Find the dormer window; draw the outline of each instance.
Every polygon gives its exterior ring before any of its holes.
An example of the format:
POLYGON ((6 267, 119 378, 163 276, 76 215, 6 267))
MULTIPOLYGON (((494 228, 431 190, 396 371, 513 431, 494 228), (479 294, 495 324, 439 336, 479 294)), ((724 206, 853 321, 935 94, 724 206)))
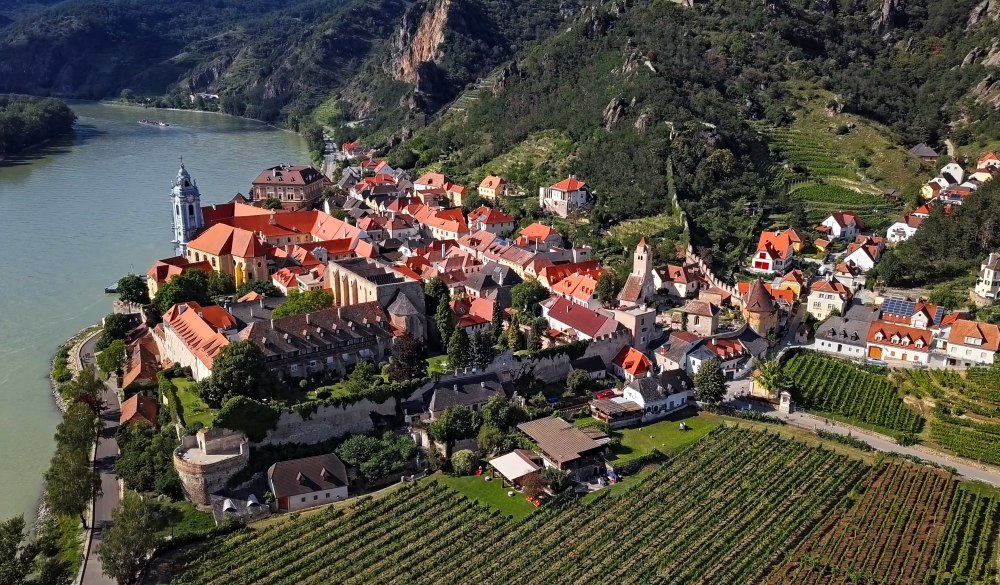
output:
POLYGON ((973 345, 978 346, 982 345, 983 340, 981 338, 967 337, 965 339, 965 344, 968 345, 973 345))
POLYGON ((910 343, 910 339, 908 336, 902 338, 901 342, 903 346, 908 346, 910 343))
POLYGON ((918 339, 915 344, 915 347, 920 348, 924 347, 924 343, 922 339, 918 339))
POLYGON ((894 334, 891 339, 891 342, 895 344, 898 344, 900 341, 900 337, 898 334, 894 334))
POLYGON ((882 332, 880 331, 876 333, 875 338, 876 341, 882 341, 884 338, 884 336, 882 332))

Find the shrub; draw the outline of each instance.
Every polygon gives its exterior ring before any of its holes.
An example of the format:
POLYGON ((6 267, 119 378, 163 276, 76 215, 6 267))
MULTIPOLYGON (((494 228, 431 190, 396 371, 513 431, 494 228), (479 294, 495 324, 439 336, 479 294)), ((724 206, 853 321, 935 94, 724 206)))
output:
POLYGON ((451 458, 451 463, 452 473, 457 476, 471 475, 475 468, 477 461, 475 454, 470 450, 465 449, 454 453, 451 458))

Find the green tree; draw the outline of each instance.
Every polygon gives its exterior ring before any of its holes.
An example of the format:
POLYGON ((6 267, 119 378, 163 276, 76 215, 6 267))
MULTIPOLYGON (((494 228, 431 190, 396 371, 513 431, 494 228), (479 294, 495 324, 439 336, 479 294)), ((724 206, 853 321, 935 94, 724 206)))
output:
POLYGON ((480 410, 480 414, 482 418, 484 426, 490 426, 505 432, 511 427, 528 419, 527 414, 523 409, 513 404, 503 396, 499 395, 495 395, 490 397, 480 410))
POLYGON ((117 288, 119 299, 123 302, 134 305, 148 305, 150 301, 146 284, 139 275, 130 274, 118 279, 117 288))
POLYGON ((161 313, 165 314, 176 304, 186 302, 195 302, 203 306, 211 304, 209 293, 209 276, 201 270, 189 270, 172 278, 160 286, 153 301, 161 313))
POLYGON ((268 431, 273 429, 277 424, 279 413, 271 406, 244 396, 235 396, 228 399, 217 414, 213 422, 213 426, 226 428, 245 432, 251 441, 260 442, 266 437, 268 431))
POLYGON ((127 315, 118 313, 114 313, 106 316, 104 320, 103 329, 96 348, 99 351, 105 348, 116 340, 124 340, 129 332, 134 326, 132 319, 127 315))
POLYGON ((289 291, 288 297, 287 301, 275 308, 272 312, 272 317, 278 318, 315 312, 327 308, 332 307, 334 303, 334 297, 329 291, 319 289, 302 292, 294 290, 289 291))
POLYGON ((465 327, 456 327, 453 332, 448 343, 447 350, 449 368, 458 369, 467 367, 471 365, 472 355, 470 349, 470 339, 465 327))
POLYGON ((463 439, 472 436, 475 431, 471 412, 464 408, 457 406, 448 409, 428 425, 428 434, 433 440, 446 446, 446 457, 450 457, 451 450, 457 440, 463 439))
POLYGON ((698 400, 709 404, 717 404, 721 402, 725 396, 726 392, 726 380, 719 361, 715 359, 710 359, 702 362, 694 378, 695 393, 698 400))
POLYGON ((380 437, 376 437, 365 435, 353 435, 346 439, 337 449, 337 454, 347 464, 358 468, 364 478, 369 481, 373 482, 404 469, 407 461, 413 457, 418 450, 410 436, 388 431, 380 437))
POLYGON ((451 458, 451 465, 453 474, 457 476, 465 476, 470 475, 474 472, 477 459, 472 451, 467 449, 463 449, 453 454, 451 458))
POLYGON ((511 350, 516 352, 524 349, 525 347, 523 336, 518 327, 513 323, 507 330, 507 347, 511 350))
POLYGON ((578 394, 584 392, 590 386, 591 382, 590 375, 585 370, 577 369, 572 369, 565 379, 566 389, 573 394, 578 394))
POLYGON ((532 321, 531 331, 528 342, 528 350, 534 352, 542 349, 542 336, 547 328, 547 321, 543 318, 540 317, 532 321))
POLYGON ((262 208, 268 210, 277 210, 282 208, 282 204, 279 198, 273 197, 267 197, 261 205, 262 208))
POLYGON ((35 558, 38 553, 38 549, 28 542, 23 516, 16 516, 0 523, 0 583, 18 585, 27 582, 27 578, 33 570, 35 558))
POLYGON ((442 302, 438 304, 435 317, 435 321, 442 346, 446 346, 454 333, 455 327, 452 318, 451 308, 447 302, 442 302))
POLYGON ((229 343, 221 349, 213 362, 211 381, 224 396, 232 396, 243 395, 255 398, 269 397, 274 390, 275 384, 264 353, 256 344, 248 339, 229 343))
POLYGON ((114 373, 121 375, 126 363, 127 357, 126 347, 123 340, 117 339, 97 355, 96 360, 98 366, 100 370, 105 377, 109 376, 114 373))
POLYGON ((93 409, 84 402, 74 402, 69 407, 57 427, 55 437, 57 445, 64 446, 72 450, 89 451, 96 440, 99 420, 93 409))
POLYGON ((504 331, 503 311, 498 304, 495 304, 491 321, 491 328, 490 332, 492 337, 492 341, 494 345, 498 345, 505 341, 504 335, 505 329, 504 331))
POLYGON ((100 479, 98 473, 90 468, 89 450, 60 445, 51 459, 50 466, 45 475, 46 487, 46 502, 54 513, 77 517, 86 525, 85 513, 91 500, 100 490, 100 479))
POLYGON ((135 581, 157 543, 157 525, 153 504, 133 492, 127 491, 123 499, 113 513, 111 527, 107 530, 97 551, 105 575, 114 579, 121 585, 125 585, 135 581))
POLYGON ((547 467, 540 472, 541 478, 553 493, 560 493, 570 488, 572 484, 567 475, 558 469, 547 467))
POLYGON ((255 292, 269 298, 275 298, 283 295, 272 282, 261 280, 250 281, 245 282, 238 287, 236 291, 236 296, 241 297, 251 292, 255 292))
POLYGON ((516 310, 531 314, 536 314, 536 308, 539 303, 549 297, 549 292, 538 280, 530 279, 514 286, 511 291, 512 305, 516 310))
POLYGON ((504 440, 504 434, 497 427, 490 425, 484 423, 480 429, 477 438, 477 443, 480 448, 488 454, 495 453, 504 440))
POLYGON ((366 360, 361 360, 356 365, 354 369, 344 383, 344 387, 350 395, 361 395, 367 392, 381 380, 380 376, 380 372, 377 366, 371 362, 366 360))
POLYGON ((403 381, 425 377, 427 373, 427 367, 425 346, 408 333, 406 333, 397 339, 393 347, 389 363, 389 378, 394 381, 403 381))
POLYGON ((208 282, 208 292, 210 296, 215 297, 233 294, 236 290, 235 282, 232 276, 220 271, 214 271, 209 275, 208 282))
POLYGON ((435 277, 428 280, 424 286, 425 302, 425 308, 428 315, 436 315, 437 313, 439 304, 443 303, 447 304, 450 299, 450 292, 445 283, 439 277, 435 277))
POLYGON ((476 331, 471 338, 471 346, 470 365, 481 370, 488 367, 496 356, 496 351, 492 334, 485 331, 476 331))
POLYGON ((756 378, 758 382, 772 394, 776 395, 783 390, 789 389, 792 385, 792 380, 786 376, 777 358, 769 360, 761 361, 757 362, 757 369, 756 378))
POLYGON ((60 387, 60 392, 65 399, 71 402, 78 401, 88 404, 92 409, 96 410, 101 406, 102 398, 102 394, 105 388, 104 384, 98 376, 96 371, 93 366, 87 366, 77 374, 77 376, 69 383, 65 384, 60 387))
POLYGON ((622 281, 615 271, 611 270, 606 270, 599 276, 595 290, 595 295, 600 302, 606 306, 613 302, 617 297, 623 285, 622 281))

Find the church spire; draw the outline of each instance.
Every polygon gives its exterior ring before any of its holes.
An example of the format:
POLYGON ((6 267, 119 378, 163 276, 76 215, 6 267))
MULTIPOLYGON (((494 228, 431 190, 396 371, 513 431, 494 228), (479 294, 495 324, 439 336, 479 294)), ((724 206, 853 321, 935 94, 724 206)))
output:
POLYGON ((175 254, 182 256, 186 254, 186 246, 201 230, 205 226, 200 201, 200 193, 195 182, 184 165, 182 156, 180 158, 180 165, 171 192, 171 201, 173 217, 173 223, 175 254))

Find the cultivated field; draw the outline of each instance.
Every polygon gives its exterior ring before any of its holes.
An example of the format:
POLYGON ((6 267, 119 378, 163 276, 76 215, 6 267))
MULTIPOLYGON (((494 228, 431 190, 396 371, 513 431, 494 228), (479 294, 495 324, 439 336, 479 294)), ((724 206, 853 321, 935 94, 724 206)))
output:
POLYGON ((991 491, 973 491, 941 471, 900 462, 877 462, 874 470, 859 459, 769 433, 734 427, 720 427, 623 492, 605 494, 582 504, 549 505, 516 522, 430 480, 402 488, 380 499, 365 498, 353 505, 274 523, 261 530, 250 529, 194 548, 174 566, 186 566, 174 584, 469 583, 883 583, 903 584, 986 583, 997 576, 997 544, 1000 502, 991 491))
POLYGON ((893 383, 885 376, 867 372, 848 362, 808 352, 791 356, 784 370, 792 379, 799 403, 805 408, 841 415, 871 426, 888 434, 917 433, 922 429, 923 419, 918 414, 905 405, 893 383))
POLYGON ((904 463, 883 464, 865 483, 864 496, 857 505, 837 510, 820 529, 810 536, 788 563, 768 579, 769 584, 870 583, 922 584, 934 560, 935 546, 939 540, 957 482, 944 472, 930 470, 904 463))

